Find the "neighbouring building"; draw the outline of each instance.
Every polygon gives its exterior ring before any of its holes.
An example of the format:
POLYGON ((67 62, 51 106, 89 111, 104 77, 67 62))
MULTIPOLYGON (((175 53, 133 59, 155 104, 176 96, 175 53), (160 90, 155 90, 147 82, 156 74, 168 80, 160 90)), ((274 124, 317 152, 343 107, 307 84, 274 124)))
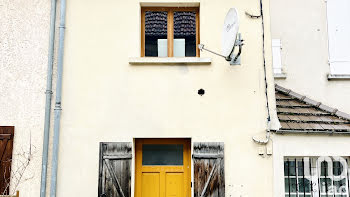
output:
POLYGON ((39 196, 40 186, 41 162, 44 120, 45 92, 47 66, 49 31, 50 7, 50 1, 39 1, 5 0, 0 2, 0 195, 9 193, 14 195, 17 189, 21 191, 20 195, 30 197, 39 196))
POLYGON ((273 64, 276 86, 276 104, 278 116, 282 127, 276 133, 273 137, 274 189, 274 196, 349 196, 349 160, 350 106, 349 102, 350 98, 350 66, 348 50, 350 43, 349 35, 350 24, 347 20, 350 12, 350 2, 346 0, 335 0, 319 1, 315 0, 303 1, 271 0, 270 10, 271 14, 271 25, 273 64))
POLYGON ((349 196, 349 159, 350 152, 349 148, 350 120, 350 115, 320 103, 305 96, 297 93, 289 89, 276 85, 276 102, 278 117, 281 125, 280 129, 274 131, 273 142, 274 196, 311 196, 315 197, 330 196, 349 196))
POLYGON ((293 90, 316 100, 345 112, 350 113, 350 77, 350 54, 348 53, 350 44, 350 24, 347 19, 350 15, 350 2, 347 0, 328 0, 324 1, 314 0, 305 1, 299 0, 292 1, 284 0, 271 0, 271 28, 274 71, 276 79, 276 83, 282 86, 293 90))

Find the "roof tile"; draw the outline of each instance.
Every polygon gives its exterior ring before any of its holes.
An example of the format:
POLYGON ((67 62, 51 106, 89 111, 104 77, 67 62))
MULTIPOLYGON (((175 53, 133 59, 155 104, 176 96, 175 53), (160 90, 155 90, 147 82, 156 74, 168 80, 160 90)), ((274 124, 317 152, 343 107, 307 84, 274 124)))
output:
POLYGON ((350 115, 346 113, 341 112, 336 109, 320 103, 307 97, 280 86, 276 84, 275 88, 277 109, 277 113, 282 127, 280 131, 286 130, 290 131, 294 131, 297 133, 301 131, 324 133, 350 132, 350 115))

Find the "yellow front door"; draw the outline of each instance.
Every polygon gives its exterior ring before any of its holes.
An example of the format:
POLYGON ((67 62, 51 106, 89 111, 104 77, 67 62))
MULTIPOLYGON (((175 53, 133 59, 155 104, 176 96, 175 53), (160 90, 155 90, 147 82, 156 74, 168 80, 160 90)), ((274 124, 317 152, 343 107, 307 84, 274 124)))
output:
POLYGON ((190 197, 190 185, 191 187, 190 176, 191 171, 190 166, 190 139, 136 139, 136 166, 135 170, 136 178, 136 192, 135 190, 136 197, 190 197))

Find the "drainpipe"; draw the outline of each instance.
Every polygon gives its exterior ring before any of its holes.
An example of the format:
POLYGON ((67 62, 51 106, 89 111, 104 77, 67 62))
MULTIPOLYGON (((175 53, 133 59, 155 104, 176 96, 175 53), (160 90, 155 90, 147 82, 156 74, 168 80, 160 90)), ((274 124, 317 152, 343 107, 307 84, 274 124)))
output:
POLYGON ((40 193, 40 197, 45 197, 46 191, 47 166, 48 160, 48 150, 49 142, 50 120, 51 107, 52 89, 52 80, 53 66, 54 48, 55 34, 56 12, 56 0, 51 0, 51 5, 50 28, 49 49, 48 62, 47 77, 46 96, 45 112, 44 129, 43 146, 42 161, 41 182, 40 193))
POLYGON ((56 96, 56 97, 54 113, 54 127, 53 146, 52 161, 51 180, 50 197, 56 197, 57 179, 58 158, 59 138, 60 129, 61 107, 62 80, 63 62, 64 47, 65 27, 66 4, 66 0, 61 0, 60 14, 59 37, 58 55, 57 72, 56 96))

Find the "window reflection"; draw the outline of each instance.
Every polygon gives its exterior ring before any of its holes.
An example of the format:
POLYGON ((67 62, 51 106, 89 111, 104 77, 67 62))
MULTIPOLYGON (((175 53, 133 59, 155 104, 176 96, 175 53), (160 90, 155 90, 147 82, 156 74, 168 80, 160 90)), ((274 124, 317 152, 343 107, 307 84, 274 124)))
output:
POLYGON ((196 56, 196 12, 186 12, 180 11, 182 12, 174 12, 174 56, 177 57, 181 57, 196 56))
POLYGON ((154 57, 167 57, 167 12, 153 11, 146 11, 145 14, 145 56, 154 57))

